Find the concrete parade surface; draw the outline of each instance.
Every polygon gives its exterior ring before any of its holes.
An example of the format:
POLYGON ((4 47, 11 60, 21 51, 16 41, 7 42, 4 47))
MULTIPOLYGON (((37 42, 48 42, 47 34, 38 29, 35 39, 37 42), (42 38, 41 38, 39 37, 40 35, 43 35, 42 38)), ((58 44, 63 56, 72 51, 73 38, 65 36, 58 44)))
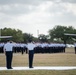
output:
POLYGON ((9 70, 71 70, 75 69, 76 71, 76 66, 34 66, 34 68, 24 67, 11 67, 14 69, 8 69, 5 67, 0 67, 0 71, 9 70))

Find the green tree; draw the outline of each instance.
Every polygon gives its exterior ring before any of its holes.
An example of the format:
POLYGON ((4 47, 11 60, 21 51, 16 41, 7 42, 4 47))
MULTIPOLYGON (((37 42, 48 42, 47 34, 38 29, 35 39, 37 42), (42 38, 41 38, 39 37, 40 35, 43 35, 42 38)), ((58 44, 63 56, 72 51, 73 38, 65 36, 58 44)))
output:
POLYGON ((30 40, 34 41, 33 40, 33 38, 32 34, 24 33, 23 36, 24 42, 26 43, 30 40))
POLYGON ((64 26, 63 26, 58 25, 53 28, 54 29, 49 30, 50 40, 53 41, 62 42, 66 43, 66 39, 68 43, 69 42, 72 42, 73 41, 73 37, 69 36, 66 36, 63 34, 68 33, 74 34, 75 33, 75 29, 71 26, 68 27, 64 26))
MULTIPOLYGON (((12 40, 16 42, 23 42, 24 40, 23 41, 23 36, 22 31, 18 29, 18 30, 13 29, 9 28, 3 28, 5 29, 1 29, 1 36, 12 36, 12 40)), ((6 39, 2 39, 1 41, 6 41, 6 39)))
POLYGON ((40 34, 38 38, 41 42, 48 42, 48 35, 40 34))

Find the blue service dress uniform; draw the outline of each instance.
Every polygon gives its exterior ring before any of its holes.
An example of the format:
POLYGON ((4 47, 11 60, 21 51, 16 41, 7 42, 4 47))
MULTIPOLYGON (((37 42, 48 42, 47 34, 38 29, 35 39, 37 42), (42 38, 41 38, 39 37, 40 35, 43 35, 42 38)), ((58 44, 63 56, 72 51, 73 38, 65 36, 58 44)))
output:
POLYGON ((4 46, 4 50, 6 57, 6 65, 7 69, 12 69, 12 64, 13 52, 13 48, 14 44, 11 42, 7 42, 4 46))
POLYGON ((29 68, 33 68, 33 62, 34 52, 35 44, 33 43, 28 43, 27 46, 29 53, 29 68))

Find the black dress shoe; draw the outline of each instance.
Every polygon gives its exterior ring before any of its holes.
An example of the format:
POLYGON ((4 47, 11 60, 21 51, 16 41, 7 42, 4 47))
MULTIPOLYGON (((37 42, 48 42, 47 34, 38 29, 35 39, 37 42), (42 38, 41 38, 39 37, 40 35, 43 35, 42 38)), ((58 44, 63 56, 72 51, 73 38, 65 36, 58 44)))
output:
POLYGON ((12 69, 14 68, 9 68, 12 69))
POLYGON ((12 68, 6 68, 9 69, 14 69, 12 68))
POLYGON ((31 68, 35 68, 33 67, 28 67, 31 68))

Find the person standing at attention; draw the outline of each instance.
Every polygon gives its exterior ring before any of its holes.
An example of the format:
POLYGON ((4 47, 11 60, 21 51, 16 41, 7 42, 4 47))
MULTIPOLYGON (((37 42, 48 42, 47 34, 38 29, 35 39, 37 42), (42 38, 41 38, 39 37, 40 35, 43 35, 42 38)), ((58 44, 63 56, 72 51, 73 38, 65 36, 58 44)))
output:
POLYGON ((12 68, 12 64, 13 52, 13 48, 15 44, 10 40, 8 40, 8 41, 4 46, 4 52, 6 56, 6 65, 7 69, 14 69, 12 68))
POLYGON ((35 44, 30 40, 28 44, 27 45, 29 57, 29 68, 33 68, 33 62, 34 52, 35 44))

